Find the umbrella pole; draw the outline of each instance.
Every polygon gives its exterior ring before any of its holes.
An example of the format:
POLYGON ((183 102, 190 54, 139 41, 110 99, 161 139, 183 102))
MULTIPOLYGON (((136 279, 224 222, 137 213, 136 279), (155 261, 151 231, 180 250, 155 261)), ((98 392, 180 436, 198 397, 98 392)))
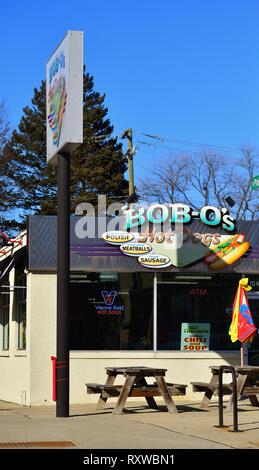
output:
POLYGON ((240 362, 242 368, 244 365, 244 350, 243 345, 241 342, 240 353, 240 362))
POLYGON ((248 355, 247 344, 245 343, 241 343, 240 354, 240 359, 241 367, 248 365, 248 355))

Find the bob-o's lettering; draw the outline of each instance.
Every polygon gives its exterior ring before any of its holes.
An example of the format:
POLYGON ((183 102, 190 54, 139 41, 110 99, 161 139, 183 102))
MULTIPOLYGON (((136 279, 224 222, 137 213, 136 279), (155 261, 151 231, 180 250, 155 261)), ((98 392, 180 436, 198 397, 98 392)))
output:
POLYGON ((192 208, 185 204, 171 204, 167 205, 159 204, 153 204, 148 208, 140 207, 136 209, 129 209, 124 211, 126 218, 126 230, 143 225, 146 222, 154 224, 161 224, 167 222, 174 224, 180 223, 187 224, 195 219, 199 219, 206 225, 216 227, 222 224, 222 228, 227 231, 233 231, 235 227, 235 220, 229 213, 228 209, 226 208, 219 209, 213 206, 205 206, 199 211, 194 211, 192 208))

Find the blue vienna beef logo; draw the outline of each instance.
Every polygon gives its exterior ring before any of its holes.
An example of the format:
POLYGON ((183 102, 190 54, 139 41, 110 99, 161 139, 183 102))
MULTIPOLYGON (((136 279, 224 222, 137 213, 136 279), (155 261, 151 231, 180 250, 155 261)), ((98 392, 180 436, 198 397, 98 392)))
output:
POLYGON ((113 305, 115 298, 117 294, 117 292, 115 291, 107 292, 109 291, 102 291, 101 293, 104 301, 106 305, 113 305))
POLYGON ((103 302, 97 302, 95 305, 96 313, 100 315, 120 315, 123 311, 124 313, 124 305, 119 304, 118 299, 115 298, 118 297, 118 292, 114 290, 112 291, 101 291, 101 295, 103 300, 103 302), (117 300, 117 302, 114 301, 117 300))

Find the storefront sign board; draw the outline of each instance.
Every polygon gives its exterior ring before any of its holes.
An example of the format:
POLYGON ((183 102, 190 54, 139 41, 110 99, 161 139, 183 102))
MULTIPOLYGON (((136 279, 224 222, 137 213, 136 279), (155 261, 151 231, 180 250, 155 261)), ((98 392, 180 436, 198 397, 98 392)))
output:
POLYGON ((180 349, 186 351, 209 351, 210 333, 210 323, 181 323, 181 342, 180 349))
POLYGON ((259 189, 259 175, 254 177, 252 179, 252 190, 259 189))
POLYGON ((73 151, 83 140, 83 32, 79 31, 68 31, 66 36, 57 48, 49 60, 46 67, 46 94, 47 132, 47 162, 56 163, 57 154, 62 151, 73 151))

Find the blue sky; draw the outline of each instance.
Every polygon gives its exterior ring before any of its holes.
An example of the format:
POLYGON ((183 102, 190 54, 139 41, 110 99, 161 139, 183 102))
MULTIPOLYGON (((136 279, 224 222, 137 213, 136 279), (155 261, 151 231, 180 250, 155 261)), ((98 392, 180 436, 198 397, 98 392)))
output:
POLYGON ((1 2, 0 8, 1 26, 0 32, 1 54, 0 100, 4 100, 8 108, 10 122, 14 128, 21 118, 23 106, 30 104, 34 89, 45 76, 45 65, 49 57, 68 29, 83 30, 85 35, 85 62, 88 72, 95 77, 95 90, 106 94, 106 104, 109 110, 109 117, 117 135, 130 126, 135 130, 134 139, 139 149, 135 159, 136 183, 151 165, 175 151, 184 150, 196 150, 200 147, 186 142, 195 142, 230 147, 228 155, 237 156, 239 146, 246 144, 259 148, 259 0, 218 0, 214 2, 202 0, 133 0, 126 2, 115 0, 106 1, 70 0, 43 1, 33 0, 12 0, 12 2, 1 2), (142 133, 158 135, 171 139, 162 142, 146 138, 142 133), (155 147, 137 143, 139 141, 159 144, 155 147))

